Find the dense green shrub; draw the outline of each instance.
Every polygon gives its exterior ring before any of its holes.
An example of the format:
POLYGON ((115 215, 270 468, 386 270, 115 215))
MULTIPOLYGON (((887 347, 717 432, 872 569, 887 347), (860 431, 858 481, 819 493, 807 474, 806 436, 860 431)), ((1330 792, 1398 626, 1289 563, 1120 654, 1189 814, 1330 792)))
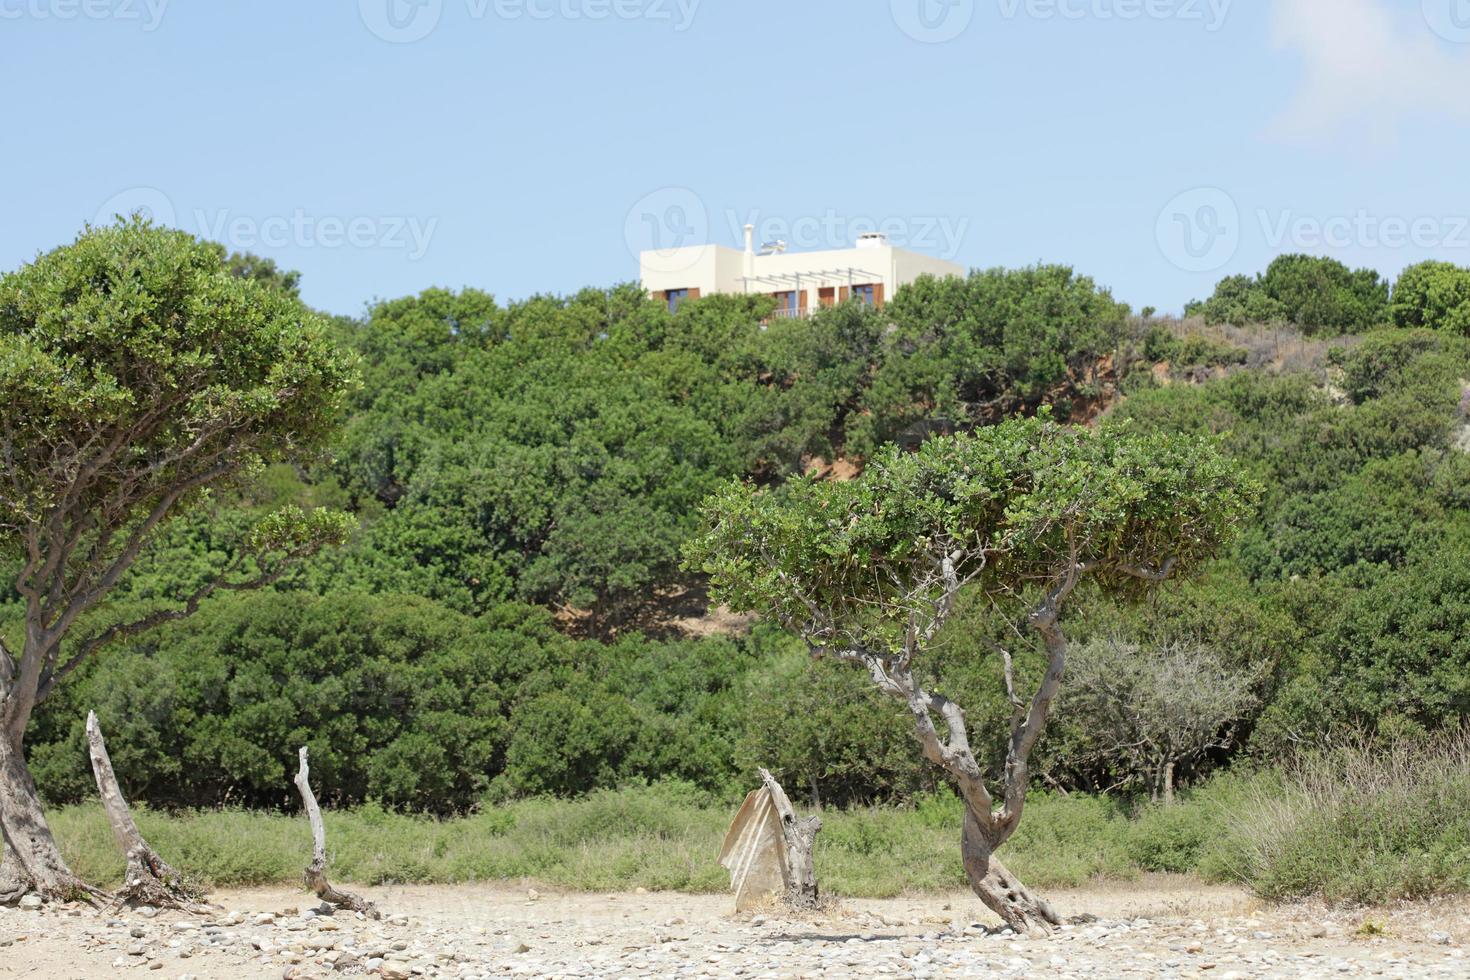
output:
POLYGON ((1038 266, 1015 270, 995 269, 974 272, 966 279, 922 279, 900 292, 885 311, 895 326, 884 337, 872 378, 860 400, 861 411, 848 425, 849 447, 864 457, 889 441, 915 442, 934 432, 963 430, 1050 403, 1062 418, 1095 381, 1100 358, 1118 348, 1127 327, 1127 308, 1091 279, 1063 266, 1038 266))
POLYGON ((1297 326, 1309 335, 1358 333, 1389 323, 1389 285, 1372 269, 1351 270, 1335 259, 1290 253, 1276 258, 1264 273, 1254 279, 1236 275, 1220 281, 1212 298, 1190 305, 1185 312, 1201 316, 1210 324, 1228 323, 1233 324, 1284 322, 1297 326))
POLYGON ((570 641, 556 632, 548 615, 526 607, 500 607, 474 620, 422 598, 344 593, 321 598, 298 592, 265 594, 214 604, 209 614, 113 652, 45 709, 31 754, 42 791, 52 800, 75 801, 91 793, 82 722, 88 708, 98 711, 117 770, 130 797, 166 806, 292 805, 296 748, 309 744, 320 795, 332 805, 374 800, 413 810, 446 811, 472 807, 493 789, 498 793, 575 795, 635 779, 683 776, 708 788, 722 789, 734 778, 734 746, 739 718, 734 691, 748 660, 737 643, 722 639, 668 643, 570 641))
POLYGON ((1405 268, 1394 286, 1391 310, 1394 324, 1401 327, 1422 327, 1446 331, 1470 337, 1470 269, 1439 261, 1427 261, 1405 268))

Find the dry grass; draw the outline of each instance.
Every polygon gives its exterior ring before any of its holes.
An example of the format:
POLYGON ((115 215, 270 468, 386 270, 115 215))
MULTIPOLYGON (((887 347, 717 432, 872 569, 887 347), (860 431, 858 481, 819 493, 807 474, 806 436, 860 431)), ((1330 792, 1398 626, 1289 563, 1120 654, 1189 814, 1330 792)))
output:
POLYGON ((1364 904, 1470 892, 1470 740, 1470 735, 1463 733, 1422 741, 1404 741, 1388 744, 1361 742, 1304 754, 1278 775, 1251 781, 1232 806, 1231 830, 1202 862, 1218 871, 1231 867, 1260 894, 1269 897, 1323 896, 1329 900, 1364 904))

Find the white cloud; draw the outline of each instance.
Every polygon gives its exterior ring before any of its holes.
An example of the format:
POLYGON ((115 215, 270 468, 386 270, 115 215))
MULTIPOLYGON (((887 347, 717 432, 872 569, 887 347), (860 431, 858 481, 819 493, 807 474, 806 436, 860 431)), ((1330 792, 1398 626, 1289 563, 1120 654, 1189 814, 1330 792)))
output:
POLYGON ((1297 55, 1302 65, 1302 83, 1289 105, 1271 124, 1270 134, 1293 141, 1334 135, 1349 127, 1373 140, 1387 142, 1394 137, 1401 122, 1410 117, 1470 119, 1470 45, 1450 43, 1431 28, 1426 4, 1413 0, 1275 0, 1272 27, 1272 43, 1297 55))

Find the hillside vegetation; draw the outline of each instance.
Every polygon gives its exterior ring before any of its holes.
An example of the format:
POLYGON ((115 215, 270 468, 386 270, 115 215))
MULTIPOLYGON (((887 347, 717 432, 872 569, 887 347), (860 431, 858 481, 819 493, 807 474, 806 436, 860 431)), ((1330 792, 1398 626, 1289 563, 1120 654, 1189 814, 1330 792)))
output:
MULTIPOLYGON (((339 341, 359 354, 363 381, 332 462, 304 472, 278 466, 167 531, 102 615, 116 617, 192 588, 228 558, 223 533, 284 502, 344 507, 360 520, 356 537, 260 593, 211 599, 195 618, 112 649, 46 703, 28 740, 32 769, 50 801, 76 804, 92 792, 81 723, 96 709, 128 794, 157 808, 290 808, 296 746, 307 744, 326 803, 445 816, 514 800, 676 780, 715 800, 733 799, 764 764, 809 802, 848 805, 926 801, 945 787, 914 749, 907 723, 856 674, 819 662, 772 627, 679 629, 702 616, 700 580, 680 564, 703 498, 732 478, 771 485, 856 471, 877 449, 1040 411, 1085 424, 1105 412, 1146 432, 1213 433, 1266 492, 1233 554, 1140 606, 1084 595, 1069 617, 1078 673, 1118 679, 1112 694, 1090 685, 1065 695, 1032 769, 1040 786, 1132 801, 1198 785, 1227 768, 1254 771, 1354 740, 1412 741, 1461 728, 1470 700, 1470 271, 1437 262, 1409 269, 1395 286, 1327 260, 1289 256, 1256 278, 1229 278, 1184 321, 1134 315, 1092 280, 1059 266, 974 272, 967 280, 917 282, 879 312, 848 303, 806 320, 768 319, 771 300, 713 296, 669 312, 632 285, 504 305, 474 289, 389 300, 335 326, 339 341), (1118 700, 1157 709, 1123 719, 1118 700), (1169 670, 1115 669, 1118 664, 1169 663, 1169 670), (1204 728, 1168 708, 1183 701, 1204 728)), ((997 763, 1008 716, 997 646, 1011 650, 1022 674, 1043 662, 1014 628, 977 602, 946 629, 933 680, 968 708, 978 747, 997 763)), ((247 274, 291 292, 292 276, 256 263, 247 274)))

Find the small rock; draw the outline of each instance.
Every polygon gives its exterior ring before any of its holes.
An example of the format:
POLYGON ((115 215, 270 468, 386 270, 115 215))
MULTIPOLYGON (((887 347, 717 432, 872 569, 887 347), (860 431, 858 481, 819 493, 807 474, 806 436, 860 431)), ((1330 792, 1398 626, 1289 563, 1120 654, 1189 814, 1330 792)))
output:
POLYGON ((531 947, 523 942, 518 944, 514 950, 515 954, 523 954, 531 951, 531 947))
POLYGON ((1434 944, 1439 945, 1450 945, 1452 942, 1452 938, 1448 933, 1437 931, 1429 934, 1429 941, 1434 944))
POLYGON ((32 894, 28 894, 20 899, 19 908, 23 910, 34 911, 41 909, 45 903, 39 895, 32 894))

